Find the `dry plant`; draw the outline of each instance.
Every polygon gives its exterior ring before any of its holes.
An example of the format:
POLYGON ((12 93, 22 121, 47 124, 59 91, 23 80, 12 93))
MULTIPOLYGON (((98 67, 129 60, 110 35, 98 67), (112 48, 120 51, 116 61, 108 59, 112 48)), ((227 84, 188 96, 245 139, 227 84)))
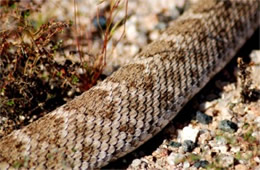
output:
MULTIPOLYGON (((67 50, 63 45, 64 38, 71 39, 69 34, 73 33, 71 22, 59 22, 54 19, 50 19, 44 23, 30 16, 38 13, 41 6, 37 6, 31 1, 24 3, 18 1, 6 0, 0 1, 0 21, 2 25, 0 29, 0 117, 5 117, 12 121, 14 126, 4 125, 0 118, 0 136, 10 133, 14 129, 20 128, 35 120, 66 102, 96 84, 106 64, 107 46, 117 28, 122 25, 125 27, 125 23, 127 16, 127 7, 128 1, 110 0, 108 8, 106 12, 106 22, 103 28, 99 20, 102 13, 98 9, 95 18, 98 25, 98 33, 102 38, 102 43, 98 55, 91 55, 94 59, 94 63, 88 63, 84 58, 84 54, 81 47, 81 39, 77 38, 75 39, 81 62, 77 64, 67 58, 64 51, 67 50), (125 7, 125 18, 114 24, 114 18, 117 14, 118 10, 123 4, 125 7), (58 56, 65 58, 65 62, 61 63, 55 60, 58 56), (86 70, 82 73, 78 72, 79 69, 86 70), (1 131, 4 126, 4 134, 1 131)), ((82 32, 78 27, 79 23, 77 14, 77 4, 74 0, 75 18, 75 31, 81 38, 82 32)), ((119 39, 116 43, 124 36, 124 31, 119 39)), ((88 45, 91 49, 91 39, 88 45)), ((95 34, 96 32, 90 32, 89 34, 95 34)), ((104 1, 99 2, 104 4, 104 1)))
MULTIPOLYGON (((53 57, 60 44, 56 36, 58 34, 70 25, 66 22, 58 22, 51 20, 38 28, 34 28, 33 21, 29 19, 31 13, 37 12, 37 9, 33 8, 29 5, 21 7, 19 2, 13 1, 1 1, 0 22, 4 23, 0 29, 0 82, 0 116, 8 117, 14 121, 17 128, 26 124, 34 117, 36 120, 42 114, 53 110, 56 106, 64 103, 63 98, 67 92, 64 92, 55 91, 65 82, 58 73, 63 66, 54 61, 53 57)), ((69 89, 69 82, 63 87, 69 89)))
MULTIPOLYGON (((127 18, 128 0, 100 0, 99 4, 106 3, 104 2, 108 1, 108 8, 102 10, 102 12, 98 7, 95 18, 95 22, 97 26, 98 32, 101 33, 102 39, 102 45, 98 54, 88 54, 94 58, 94 63, 90 65, 84 61, 84 53, 81 46, 81 39, 76 38, 76 42, 77 50, 80 56, 82 66, 85 70, 85 74, 80 75, 81 82, 83 82, 81 89, 87 90, 97 83, 101 74, 103 70, 106 65, 107 51, 107 44, 111 39, 114 33, 119 26, 123 25, 123 31, 120 37, 114 45, 113 49, 125 34, 125 23, 127 18), (120 6, 124 6, 125 13, 125 17, 120 21, 113 23, 114 19, 117 15, 120 6), (104 19, 104 14, 105 16, 105 22, 104 19), (102 20, 101 18, 102 15, 102 20)), ((82 37, 82 31, 79 29, 80 21, 78 21, 77 13, 77 5, 76 0, 74 0, 74 6, 75 28, 77 37, 82 37)), ((92 42, 88 43, 89 48, 91 47, 91 43, 92 42)), ((85 38, 88 39, 88 37, 85 38)))
POLYGON ((258 100, 260 98, 260 94, 258 90, 256 90, 253 86, 253 81, 251 77, 251 66, 255 63, 247 63, 243 61, 243 58, 239 57, 237 60, 239 72, 238 77, 239 78, 241 82, 240 87, 241 88, 240 92, 240 96, 243 103, 247 103, 258 100))

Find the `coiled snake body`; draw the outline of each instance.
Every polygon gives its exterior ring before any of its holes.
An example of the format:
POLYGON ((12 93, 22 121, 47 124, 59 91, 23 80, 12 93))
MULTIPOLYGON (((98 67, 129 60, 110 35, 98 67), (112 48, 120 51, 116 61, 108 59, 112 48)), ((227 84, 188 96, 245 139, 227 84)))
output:
POLYGON ((201 0, 179 18, 161 35, 160 39, 152 43, 135 57, 134 61, 122 67, 105 80, 73 100, 20 130, 15 131, 0 140, 0 169, 7 169, 19 164, 21 169, 31 169, 35 168, 44 169, 59 169, 63 168, 88 169, 99 168, 137 148, 160 131, 199 90, 219 71, 226 65, 259 25, 259 0, 201 0))

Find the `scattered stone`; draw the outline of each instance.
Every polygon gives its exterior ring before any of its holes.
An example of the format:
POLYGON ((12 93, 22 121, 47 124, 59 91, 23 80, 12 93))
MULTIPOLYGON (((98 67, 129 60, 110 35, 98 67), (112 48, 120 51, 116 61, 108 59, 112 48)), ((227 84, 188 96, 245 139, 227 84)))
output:
POLYGON ((224 168, 229 167, 229 166, 234 164, 234 157, 232 155, 222 154, 220 155, 219 156, 219 164, 224 168))
POLYGON ((242 149, 238 146, 234 146, 236 147, 232 147, 230 150, 231 152, 236 153, 240 151, 242 149))
POLYGON ((238 127, 237 124, 231 121, 227 120, 222 120, 219 125, 219 128, 223 131, 229 132, 233 133, 237 131, 238 127))
POLYGON ((180 141, 183 143, 185 140, 189 140, 193 142, 194 143, 195 143, 199 132, 199 130, 194 128, 191 126, 187 126, 185 127, 184 127, 182 131, 180 133, 180 139, 181 137, 180 141))
POLYGON ((196 114, 196 120, 201 123, 204 124, 208 124, 212 122, 212 116, 210 116, 200 111, 197 111, 196 114))
POLYGON ((203 167, 201 168, 206 168, 206 166, 210 164, 209 163, 207 160, 199 160, 201 161, 197 161, 194 165, 194 167, 198 168, 203 167))
POLYGON ((200 147, 196 147, 193 151, 193 153, 200 154, 202 150, 200 147))
POLYGON ((137 166, 141 165, 141 160, 139 159, 135 159, 134 161, 133 159, 132 166, 135 167, 139 167, 137 166))
POLYGON ((19 115, 19 119, 22 121, 26 120, 25 119, 25 117, 23 115, 19 115))
POLYGON ((183 161, 185 158, 186 157, 182 154, 180 154, 172 152, 167 158, 167 161, 169 165, 176 165, 183 161))
POLYGON ((93 24, 98 31, 100 29, 105 30, 107 25, 107 21, 105 17, 103 16, 96 16, 93 20, 93 24))
POLYGON ((190 140, 185 140, 182 145, 184 153, 185 152, 190 152, 196 147, 194 142, 190 140))
POLYGON ((256 156, 254 159, 255 162, 260 163, 260 156, 256 156))
POLYGON ((241 164, 239 164, 235 166, 235 170, 247 170, 248 169, 245 165, 241 164))
POLYGON ((200 130, 200 135, 198 140, 200 144, 206 144, 210 139, 211 141, 212 137, 209 130, 200 130))
POLYGON ((216 100, 212 101, 207 101, 201 104, 200 103, 199 109, 204 111, 210 108, 212 108, 216 105, 218 101, 216 100))
POLYGON ((226 145, 228 141, 227 140, 224 136, 216 136, 215 141, 216 139, 216 144, 219 145, 226 145))
POLYGON ((227 153, 228 149, 229 148, 225 145, 219 145, 214 147, 213 146, 212 151, 213 151, 221 153, 227 153))
POLYGON ((260 169, 260 165, 258 165, 258 166, 253 169, 255 170, 259 170, 260 169))
POLYGON ((172 141, 168 144, 171 146, 177 148, 179 148, 182 144, 178 142, 172 141))
POLYGON ((190 167, 190 163, 187 161, 186 160, 183 164, 183 168, 186 169, 190 167))

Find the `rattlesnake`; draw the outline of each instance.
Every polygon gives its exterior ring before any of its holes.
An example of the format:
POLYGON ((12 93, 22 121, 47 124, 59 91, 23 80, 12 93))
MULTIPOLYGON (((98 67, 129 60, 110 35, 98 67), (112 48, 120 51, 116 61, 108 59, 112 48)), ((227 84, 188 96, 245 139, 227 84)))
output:
POLYGON ((0 169, 6 169, 11 168, 15 165, 23 169, 37 168, 42 169, 59 169, 63 168, 88 169, 100 168, 112 161, 134 150, 156 134, 172 120, 184 105, 219 71, 226 65, 259 25, 259 0, 201 0, 180 17, 162 34, 158 40, 152 43, 136 56, 132 62, 122 67, 102 82, 76 98, 20 130, 16 130, 9 135, 2 138, 0 142, 0 169))

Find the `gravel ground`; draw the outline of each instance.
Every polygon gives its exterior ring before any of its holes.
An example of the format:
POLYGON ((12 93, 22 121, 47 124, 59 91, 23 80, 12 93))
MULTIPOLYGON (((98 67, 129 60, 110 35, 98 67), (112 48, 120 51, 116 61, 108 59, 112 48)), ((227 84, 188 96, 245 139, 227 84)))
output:
MULTIPOLYGON (((260 169, 260 102, 259 98, 260 84, 260 63, 259 34, 255 34, 254 46, 247 46, 240 52, 238 56, 250 56, 252 63, 245 66, 249 73, 245 78, 252 80, 249 91, 253 90, 256 95, 256 99, 243 103, 243 99, 240 94, 244 86, 235 60, 224 70, 211 81, 182 111, 165 129, 151 140, 136 150, 125 157, 109 165, 104 169, 202 169, 206 168, 211 169, 233 169, 237 170, 256 169, 260 169)), ((104 75, 109 75, 120 66, 130 61, 145 45, 159 37, 161 32, 166 28, 170 21, 178 17, 193 1, 189 1, 167 0, 163 1, 157 0, 130 0, 128 3, 128 19, 126 25, 126 29, 125 36, 116 44, 124 29, 122 25, 115 32, 112 39, 108 44, 107 62, 107 66, 104 71, 104 75)), ((60 20, 74 20, 74 10, 73 1, 54 0, 56 1, 47 1, 43 4, 41 13, 43 21, 51 17, 55 16, 60 20)), ((78 0, 77 4, 79 16, 80 27, 83 31, 90 32, 95 29, 93 22, 97 9, 97 0, 78 0)), ((91 52, 96 53, 100 47, 101 39, 96 38, 92 40, 91 52)), ((119 9, 115 22, 120 20, 125 17, 124 9, 119 9)), ((108 5, 104 3, 99 6, 101 10, 108 5)), ((67 40, 66 45, 70 45, 75 42, 67 40)), ((1 122, 9 122, 4 117, 1 122)), ((68 57, 76 57, 69 54, 68 57)), ((38 0, 38 4, 43 2, 38 0)), ((90 49, 86 47, 85 50, 90 49)))

